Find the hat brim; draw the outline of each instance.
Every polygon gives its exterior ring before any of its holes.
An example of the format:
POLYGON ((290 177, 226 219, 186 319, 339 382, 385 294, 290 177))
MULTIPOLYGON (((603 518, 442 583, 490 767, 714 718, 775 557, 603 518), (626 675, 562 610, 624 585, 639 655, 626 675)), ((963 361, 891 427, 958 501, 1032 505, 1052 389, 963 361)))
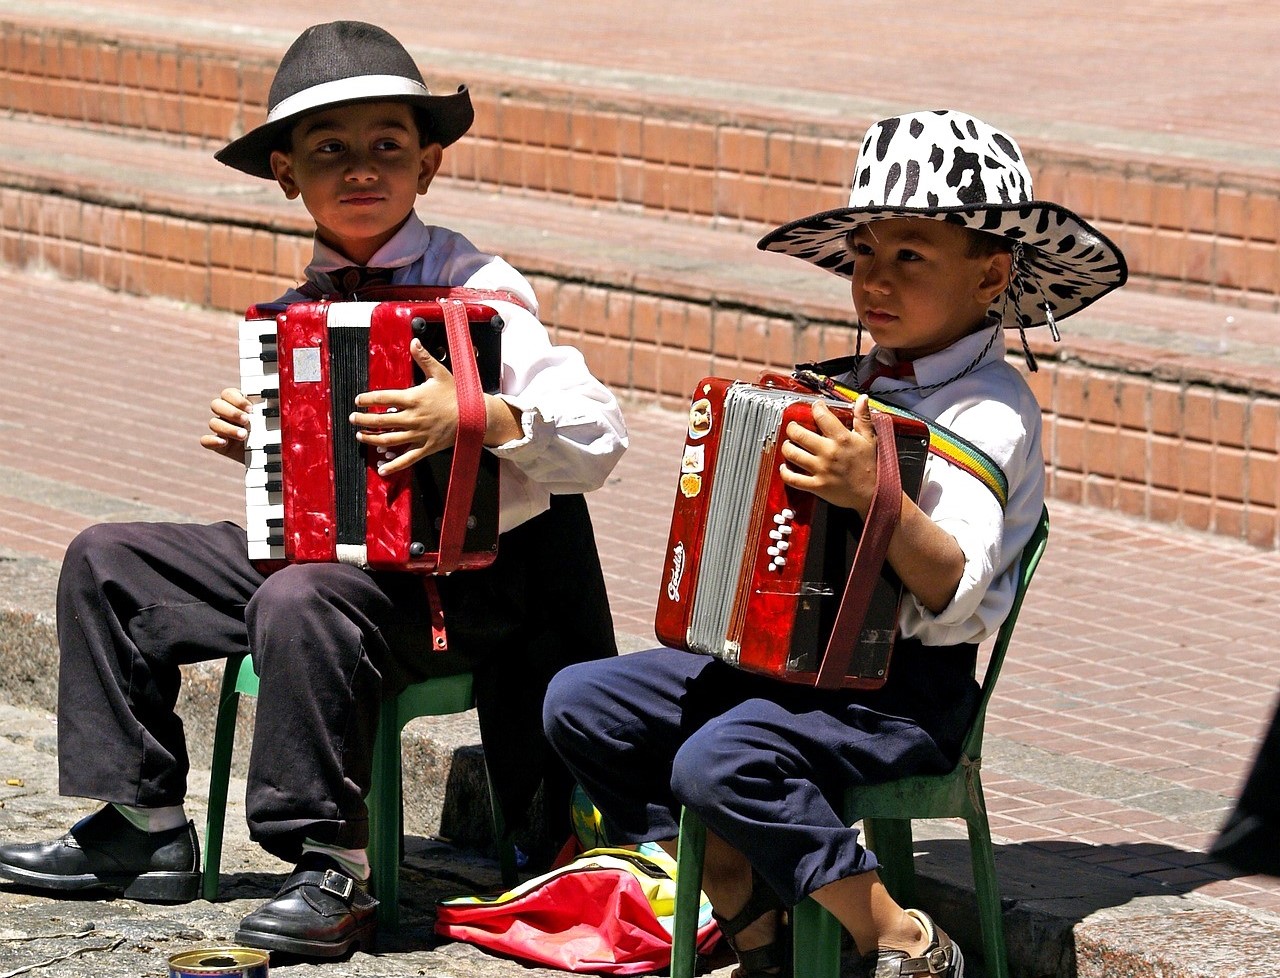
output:
POLYGON ((847 232, 871 222, 897 218, 924 218, 940 220, 1020 242, 1024 247, 1024 275, 1031 277, 1016 297, 1015 321, 1005 323, 1006 327, 1030 327, 1047 323, 1046 303, 1055 320, 1068 317, 1123 284, 1127 278, 1127 264, 1120 250, 1104 235, 1070 210, 1050 202, 1037 201, 996 206, 940 208, 883 207, 837 208, 786 223, 763 236, 756 246, 761 250, 792 255, 846 278, 852 278, 853 260, 846 243, 847 232))
POLYGON ((308 114, 324 109, 367 102, 403 102, 425 110, 430 121, 431 141, 446 147, 459 139, 474 122, 474 111, 467 86, 461 85, 455 93, 445 95, 419 94, 406 94, 402 91, 373 91, 353 97, 336 99, 319 105, 310 105, 263 124, 229 143, 213 155, 219 162, 256 177, 275 179, 270 164, 271 151, 279 148, 294 125, 308 114))

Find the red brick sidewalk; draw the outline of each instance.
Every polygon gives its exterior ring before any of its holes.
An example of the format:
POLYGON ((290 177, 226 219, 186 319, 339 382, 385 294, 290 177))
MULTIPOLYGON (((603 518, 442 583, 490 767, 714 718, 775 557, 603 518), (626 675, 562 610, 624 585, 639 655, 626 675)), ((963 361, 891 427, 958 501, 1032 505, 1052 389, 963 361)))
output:
MULTIPOLYGON (((1233 876, 1201 855, 1226 812, 1252 757, 1280 684, 1273 637, 1280 631, 1280 567, 1272 556, 1223 540, 1054 502, 1050 549, 1029 598, 991 711, 985 767, 993 831, 1007 842, 1062 853, 1184 891, 1280 913, 1280 882, 1233 876)), ((0 306, 6 309, 0 392, 0 552, 57 559, 74 532, 97 520, 133 518, 238 519, 243 500, 235 467, 197 447, 208 400, 235 372, 234 317, 128 297, 78 284, 0 274, 0 306)), ((649 645, 684 418, 651 404, 629 405, 632 447, 592 504, 619 633, 630 648, 649 645)))

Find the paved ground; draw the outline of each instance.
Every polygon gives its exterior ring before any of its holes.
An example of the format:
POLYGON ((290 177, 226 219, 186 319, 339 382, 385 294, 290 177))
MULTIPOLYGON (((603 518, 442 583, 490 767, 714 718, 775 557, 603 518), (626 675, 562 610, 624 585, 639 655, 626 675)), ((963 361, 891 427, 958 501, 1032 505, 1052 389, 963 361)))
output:
MULTIPOLYGON (((1048 558, 1031 593, 991 714, 984 771, 1007 892, 1029 900, 1063 896, 1030 868, 1051 857, 1059 884, 1097 909, 1127 906, 1137 895, 1173 897, 1180 913, 1206 906, 1263 912, 1250 918, 1265 934, 1280 935, 1280 881, 1238 875, 1203 856, 1247 769, 1280 684, 1273 643, 1280 617, 1271 596, 1280 591, 1280 568, 1273 556, 1215 538, 1056 503, 1048 558), (1073 869, 1091 874, 1067 885, 1073 869)), ((49 280, 33 291, 29 281, 0 273, 0 307, 7 309, 0 415, 0 554, 53 562, 76 530, 102 518, 234 518, 242 502, 235 470, 195 444, 208 399, 232 369, 233 318, 152 300, 144 303, 83 285, 49 280)), ((633 403, 628 410, 633 445, 608 484, 591 499, 619 630, 629 648, 649 642, 683 418, 676 412, 633 403)), ((42 792, 0 785, 0 799, 20 809, 42 792)), ((964 867, 964 858, 944 834, 933 854, 964 867)), ((58 822, 58 804, 41 809, 41 824, 58 822)))

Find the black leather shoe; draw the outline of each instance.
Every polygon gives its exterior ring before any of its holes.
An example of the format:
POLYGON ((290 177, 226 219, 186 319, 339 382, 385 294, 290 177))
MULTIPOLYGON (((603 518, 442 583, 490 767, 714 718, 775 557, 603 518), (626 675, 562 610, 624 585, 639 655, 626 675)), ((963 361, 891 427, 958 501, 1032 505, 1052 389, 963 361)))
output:
POLYGON ((376 899, 369 895, 367 884, 358 882, 339 868, 334 860, 316 853, 306 853, 273 899, 244 918, 235 935, 235 942, 248 946, 309 958, 338 958, 355 949, 372 950, 376 932, 376 899))
POLYGON ((199 847, 193 824, 154 834, 136 828, 110 804, 79 821, 62 838, 46 843, 12 844, 0 846, 0 877, 40 890, 71 891, 100 888, 117 892, 128 898, 146 901, 185 902, 198 898, 201 881, 199 847))

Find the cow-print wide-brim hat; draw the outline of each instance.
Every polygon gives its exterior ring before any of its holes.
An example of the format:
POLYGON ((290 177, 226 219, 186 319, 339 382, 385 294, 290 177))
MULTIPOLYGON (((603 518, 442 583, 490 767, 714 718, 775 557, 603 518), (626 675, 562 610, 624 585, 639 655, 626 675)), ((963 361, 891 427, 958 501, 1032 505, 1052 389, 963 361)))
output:
POLYGON ((225 146, 214 155, 220 162, 255 176, 273 180, 270 153, 280 147, 291 128, 305 115, 320 109, 359 102, 382 101, 404 102, 426 111, 430 140, 446 147, 464 134, 473 122, 474 112, 466 86, 460 86, 456 92, 444 95, 430 93, 413 58, 393 35, 374 25, 356 21, 337 21, 308 27, 285 52, 269 91, 267 120, 261 125, 225 146))
POLYGON ((1069 316, 1124 283, 1128 270, 1122 253, 1107 237, 1063 206, 1033 199, 1031 178, 1019 147, 1011 137, 976 118, 957 111, 941 110, 903 115, 878 122, 868 130, 857 159, 848 206, 818 213, 786 224, 766 234, 757 244, 760 249, 793 255, 851 279, 854 263, 845 238, 854 227, 889 218, 922 217, 941 220, 1010 239, 1015 260, 1003 318, 1006 328, 1027 328, 1069 316))

